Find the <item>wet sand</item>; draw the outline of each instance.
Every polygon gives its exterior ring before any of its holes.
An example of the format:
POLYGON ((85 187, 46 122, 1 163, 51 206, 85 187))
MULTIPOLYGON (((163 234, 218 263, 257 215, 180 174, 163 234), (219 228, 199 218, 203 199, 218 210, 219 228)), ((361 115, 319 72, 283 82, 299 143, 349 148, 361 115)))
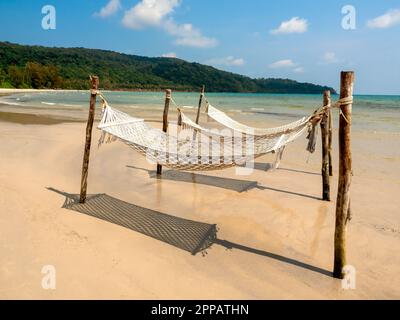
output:
MULTIPOLYGON (((46 125, 52 125, 71 122, 83 122, 82 120, 74 119, 70 119, 66 117, 62 117, 58 118, 45 115, 31 114, 27 113, 11 112, 4 112, 0 111, 0 122, 9 122, 19 124, 25 124, 46 125)), ((0 106, 1 108, 1 103, 0 106)))
MULTIPOLYGON (((400 200, 400 135, 393 133, 353 132, 354 178, 352 188, 353 219, 348 228, 348 263, 356 268, 356 290, 342 290, 341 281, 332 278, 335 201, 321 202, 320 145, 318 140, 317 153, 309 158, 305 148, 305 136, 288 147, 279 170, 267 170, 274 157, 268 156, 258 159, 254 173, 248 176, 237 176, 234 169, 196 174, 166 171, 162 179, 157 179, 154 173, 155 167, 131 149, 118 142, 97 148, 99 130, 94 130, 89 176, 89 193, 98 197, 85 214, 75 207, 62 208, 67 197, 73 199, 79 190, 85 128, 85 123, 15 113, 0 117, 0 299, 89 299, 93 298, 130 299, 389 299, 400 298, 400 218, 399 214, 400 200), (197 246, 208 225, 218 226, 217 240, 208 249, 193 256, 189 251, 197 246), (54 265, 57 273, 56 290, 43 290, 41 268, 46 265, 54 265), (134 223, 126 220, 126 207, 135 212, 134 223), (108 205, 112 213, 105 218, 98 215, 108 205), (189 228, 180 228, 184 222, 189 228)), ((335 176, 332 181, 333 199, 337 188, 337 146, 335 142, 334 149, 335 176)))

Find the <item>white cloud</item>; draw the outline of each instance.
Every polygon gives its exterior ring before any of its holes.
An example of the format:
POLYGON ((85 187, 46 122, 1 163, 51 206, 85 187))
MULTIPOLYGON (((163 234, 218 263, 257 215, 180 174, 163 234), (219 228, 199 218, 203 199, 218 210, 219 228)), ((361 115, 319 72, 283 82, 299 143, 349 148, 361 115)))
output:
POLYGON ((293 69, 293 72, 298 73, 302 73, 306 70, 302 67, 297 67, 293 69))
POLYGON ((385 14, 370 20, 366 23, 369 28, 387 28, 400 24, 400 9, 392 9, 394 10, 390 10, 385 14))
POLYGON ((301 73, 305 72, 305 68, 300 65, 294 62, 293 60, 289 59, 285 59, 274 62, 268 66, 272 69, 291 69, 289 70, 295 73, 301 73))
POLYGON ((124 26, 134 29, 141 29, 150 26, 159 26, 163 21, 165 17, 169 15, 173 12, 175 7, 179 6, 180 2, 179 0, 142 0, 137 4, 130 9, 125 12, 122 22, 124 26))
POLYGON ((194 28, 192 24, 180 24, 182 25, 177 24, 171 19, 165 21, 163 26, 166 31, 171 35, 176 37, 175 43, 178 45, 196 47, 202 48, 213 47, 218 44, 217 40, 213 38, 206 37, 202 34, 200 30, 194 28))
POLYGON ((335 53, 333 52, 326 52, 323 56, 323 62, 327 64, 333 64, 339 62, 339 59, 337 58, 335 53))
POLYGON ((176 38, 175 42, 177 45, 206 48, 215 46, 218 43, 216 39, 207 37, 202 34, 200 30, 195 28, 192 24, 188 23, 184 24, 177 24, 171 16, 176 8, 183 2, 180 0, 141 0, 140 2, 130 9, 125 12, 122 22, 125 27, 137 30, 149 27, 155 27, 163 29, 170 35, 176 38))
POLYGON ((293 17, 293 18, 287 21, 282 22, 278 28, 270 31, 270 33, 275 35, 280 34, 301 33, 303 33, 307 31, 308 27, 308 23, 306 19, 301 19, 298 17, 293 17))
POLYGON ((288 59, 283 59, 285 60, 280 60, 273 63, 268 66, 273 69, 288 68, 292 68, 296 66, 296 65, 292 60, 288 59))
POLYGON ((110 16, 116 13, 121 7, 121 5, 120 0, 110 0, 105 7, 104 7, 97 13, 95 13, 95 15, 103 18, 110 16))
POLYGON ((170 52, 168 53, 162 54, 162 57, 167 58, 177 58, 177 54, 174 52, 170 52))
POLYGON ((230 66, 241 66, 245 64, 245 60, 242 58, 236 58, 232 56, 227 56, 229 57, 220 58, 216 58, 208 60, 205 63, 209 65, 213 65, 230 66))

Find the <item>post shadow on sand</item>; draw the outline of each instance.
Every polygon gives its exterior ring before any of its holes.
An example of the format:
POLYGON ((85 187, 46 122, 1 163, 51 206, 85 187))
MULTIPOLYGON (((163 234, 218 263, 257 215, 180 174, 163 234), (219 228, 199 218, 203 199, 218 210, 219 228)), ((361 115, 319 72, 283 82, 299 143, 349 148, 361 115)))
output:
POLYGON ((278 189, 276 188, 269 187, 258 185, 257 188, 261 190, 266 190, 276 192, 283 193, 296 196, 307 198, 315 200, 321 200, 321 198, 319 197, 305 194, 291 191, 278 189))
POLYGON ((293 169, 280 167, 278 168, 274 168, 274 165, 270 163, 266 163, 256 162, 254 164, 254 168, 255 170, 264 171, 266 172, 274 170, 281 171, 286 171, 295 173, 299 173, 311 175, 315 175, 319 176, 322 174, 320 173, 312 172, 300 170, 293 169))
POLYGON ((203 252, 214 244, 220 245, 230 250, 235 249, 262 256, 325 275, 331 276, 331 272, 296 260, 272 253, 248 247, 225 240, 217 239, 217 226, 214 224, 210 224, 184 219, 142 207, 126 202, 105 194, 89 195, 85 204, 79 204, 79 195, 66 193, 49 187, 48 190, 55 192, 66 197, 62 208, 74 211, 121 226, 148 236, 181 249, 189 252, 194 255, 200 252, 203 252))

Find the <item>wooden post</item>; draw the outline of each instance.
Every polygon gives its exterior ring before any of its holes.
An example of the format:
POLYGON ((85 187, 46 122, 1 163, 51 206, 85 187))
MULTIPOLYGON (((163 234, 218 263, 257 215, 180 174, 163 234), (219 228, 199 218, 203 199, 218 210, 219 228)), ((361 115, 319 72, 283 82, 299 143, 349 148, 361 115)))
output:
POLYGON ((83 161, 81 182, 80 199, 80 203, 85 203, 87 194, 87 184, 89 164, 90 152, 92 135, 92 131, 95 113, 95 109, 97 93, 99 82, 99 78, 95 76, 90 76, 91 84, 91 90, 89 111, 86 130, 86 137, 84 153, 83 161))
POLYGON ((181 111, 178 107, 177 111, 178 113, 178 118, 177 123, 178 127, 181 127, 182 125, 182 116, 181 111))
POLYGON ((332 111, 333 110, 329 109, 328 117, 329 129, 329 145, 328 149, 329 157, 329 174, 332 178, 333 174, 333 169, 332 150, 333 132, 333 124, 332 111))
MULTIPOLYGON (((351 127, 352 103, 348 103, 340 106, 339 125, 339 177, 336 210, 335 232, 334 247, 334 277, 341 279, 345 278, 344 277, 343 269, 346 265, 346 234, 347 224, 350 218, 350 190, 352 174, 351 138, 351 127)), ((353 93, 354 72, 342 72, 341 76, 340 99, 352 97, 353 93)))
POLYGON ((196 120, 196 124, 199 124, 200 114, 202 103, 204 96, 205 90, 205 86, 203 85, 202 87, 200 96, 199 101, 197 113, 196 120))
MULTIPOLYGON (((328 109, 324 114, 320 123, 321 128, 322 146, 322 199, 325 201, 330 201, 330 187, 329 164, 329 119, 328 109)), ((330 91, 328 90, 324 92, 323 99, 323 106, 330 106, 331 102, 330 91)))
MULTIPOLYGON (((168 130, 168 115, 171 98, 171 91, 172 90, 168 89, 164 92, 166 93, 165 100, 165 104, 163 116, 163 132, 165 132, 165 134, 168 130)), ((162 173, 162 166, 161 164, 157 164, 157 175, 161 175, 162 173)), ((167 149, 166 152, 168 151, 167 149)))

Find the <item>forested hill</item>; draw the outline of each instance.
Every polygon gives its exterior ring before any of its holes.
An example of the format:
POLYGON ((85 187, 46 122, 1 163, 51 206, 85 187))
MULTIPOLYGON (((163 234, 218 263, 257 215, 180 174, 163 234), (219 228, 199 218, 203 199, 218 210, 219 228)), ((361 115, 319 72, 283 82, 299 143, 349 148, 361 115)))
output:
POLYGON ((307 83, 301 83, 287 79, 254 79, 236 74, 219 70, 215 68, 197 63, 190 63, 180 59, 172 58, 153 58, 122 54, 110 51, 80 48, 53 48, 38 46, 29 46, 14 44, 7 42, 0 42, 0 87, 35 88, 88 89, 88 75, 93 74, 100 76, 101 89, 121 89, 132 90, 136 89, 155 90, 166 88, 188 91, 192 90, 197 91, 201 85, 205 84, 208 92, 243 92, 266 93, 320 93, 328 89, 335 91, 331 88, 307 83))

